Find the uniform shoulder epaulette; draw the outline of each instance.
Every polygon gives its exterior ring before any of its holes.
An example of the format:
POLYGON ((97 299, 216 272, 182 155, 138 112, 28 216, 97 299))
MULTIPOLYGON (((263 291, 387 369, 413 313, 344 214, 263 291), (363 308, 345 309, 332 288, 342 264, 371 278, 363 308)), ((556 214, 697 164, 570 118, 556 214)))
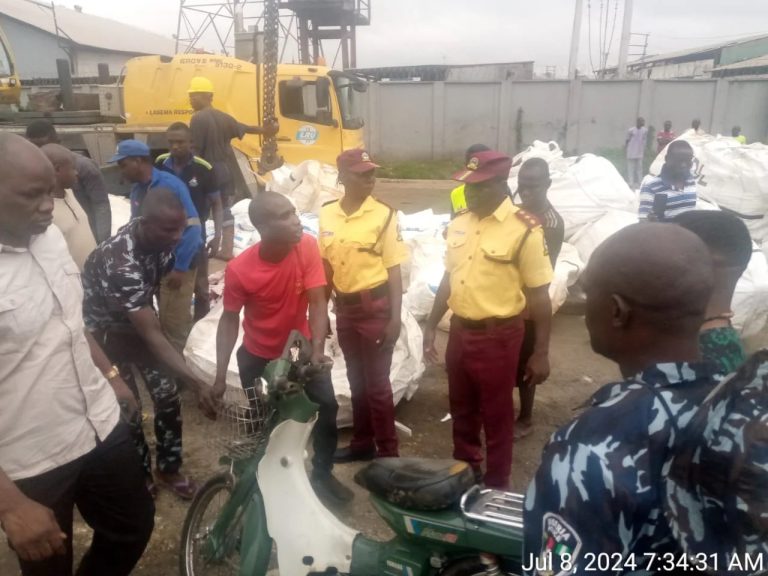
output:
POLYGON ((530 213, 520 208, 514 215, 529 228, 532 229, 537 227, 541 225, 537 217, 530 213))
POLYGON ((320 206, 324 207, 340 201, 337 199, 333 199, 335 200, 330 200, 326 202, 325 202, 320 206))
POLYGON ((161 154, 156 158, 155 162, 156 164, 161 163, 168 159, 170 156, 170 152, 166 152, 166 153, 161 154))
POLYGON ((198 156, 193 156, 193 162, 203 166, 209 170, 213 170, 213 168, 211 164, 204 159, 198 156))

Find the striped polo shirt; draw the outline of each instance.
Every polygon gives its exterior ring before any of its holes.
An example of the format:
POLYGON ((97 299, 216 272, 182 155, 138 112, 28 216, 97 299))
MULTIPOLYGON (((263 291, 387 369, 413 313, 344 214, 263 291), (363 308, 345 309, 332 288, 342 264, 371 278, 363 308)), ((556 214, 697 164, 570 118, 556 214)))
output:
POLYGON ((666 205, 662 220, 669 219, 679 214, 696 208, 697 198, 696 181, 693 174, 689 174, 682 188, 676 188, 666 177, 663 168, 661 174, 657 176, 647 175, 641 184, 639 214, 640 219, 646 219, 653 210, 654 198, 659 194, 666 194, 667 198, 666 205))

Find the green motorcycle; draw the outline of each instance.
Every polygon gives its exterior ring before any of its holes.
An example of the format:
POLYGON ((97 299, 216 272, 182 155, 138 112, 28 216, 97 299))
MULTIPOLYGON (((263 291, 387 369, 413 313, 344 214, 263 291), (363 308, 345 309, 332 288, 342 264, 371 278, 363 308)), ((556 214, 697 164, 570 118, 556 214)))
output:
POLYGON ((245 402, 228 406, 225 416, 239 431, 238 437, 229 444, 221 462, 227 469, 209 479, 200 489, 190 507, 182 531, 180 561, 181 575, 206 576, 213 574, 303 576, 311 574, 347 574, 353 576, 448 576, 520 574, 522 562, 522 495, 477 487, 472 469, 465 462, 403 458, 379 458, 358 473, 355 480, 370 491, 373 506, 396 534, 389 542, 375 542, 342 523, 319 501, 310 485, 305 466, 305 449, 316 418, 317 408, 306 396, 302 387, 315 369, 308 362, 309 344, 301 334, 293 332, 282 357, 267 365, 259 394, 245 402))

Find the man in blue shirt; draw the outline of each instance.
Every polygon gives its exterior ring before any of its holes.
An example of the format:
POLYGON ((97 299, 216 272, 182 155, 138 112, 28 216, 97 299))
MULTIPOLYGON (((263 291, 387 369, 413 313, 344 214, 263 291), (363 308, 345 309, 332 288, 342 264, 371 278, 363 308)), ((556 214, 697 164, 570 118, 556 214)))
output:
POLYGON ((208 258, 217 255, 222 235, 223 209, 221 197, 211 164, 191 152, 191 132, 188 126, 180 121, 170 126, 166 132, 169 145, 169 152, 158 156, 155 164, 158 169, 175 175, 186 184, 200 219, 203 242, 207 244, 207 249, 201 250, 197 263, 197 272, 194 296, 194 317, 195 321, 204 317, 210 311, 210 300, 208 280, 208 258), (207 242, 206 222, 210 214, 214 224, 214 235, 211 241, 207 242))
POLYGON ((136 140, 125 140, 119 143, 116 154, 111 158, 110 163, 117 163, 124 178, 133 184, 130 195, 132 219, 139 216, 143 201, 152 190, 162 188, 172 191, 180 199, 187 215, 187 225, 179 243, 174 250, 175 261, 173 270, 163 278, 159 298, 159 318, 164 331, 176 348, 182 350, 192 325, 191 304, 195 283, 197 261, 198 255, 203 244, 200 219, 187 187, 181 180, 172 174, 154 168, 150 150, 147 145, 136 140))

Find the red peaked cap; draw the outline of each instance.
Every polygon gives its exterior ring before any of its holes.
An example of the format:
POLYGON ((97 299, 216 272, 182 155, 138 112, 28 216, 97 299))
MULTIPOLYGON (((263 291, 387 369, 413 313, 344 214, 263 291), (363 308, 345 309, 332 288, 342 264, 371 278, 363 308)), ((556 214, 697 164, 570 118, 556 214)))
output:
POLYGON ((452 175, 452 179, 466 183, 478 183, 498 178, 508 178, 512 165, 512 160, 509 156, 497 151, 490 150, 478 152, 469 159, 466 168, 452 175))
POLYGON ((346 171, 357 173, 363 173, 381 167, 372 162, 369 154, 364 149, 351 149, 342 152, 337 158, 337 167, 340 173, 346 171))

